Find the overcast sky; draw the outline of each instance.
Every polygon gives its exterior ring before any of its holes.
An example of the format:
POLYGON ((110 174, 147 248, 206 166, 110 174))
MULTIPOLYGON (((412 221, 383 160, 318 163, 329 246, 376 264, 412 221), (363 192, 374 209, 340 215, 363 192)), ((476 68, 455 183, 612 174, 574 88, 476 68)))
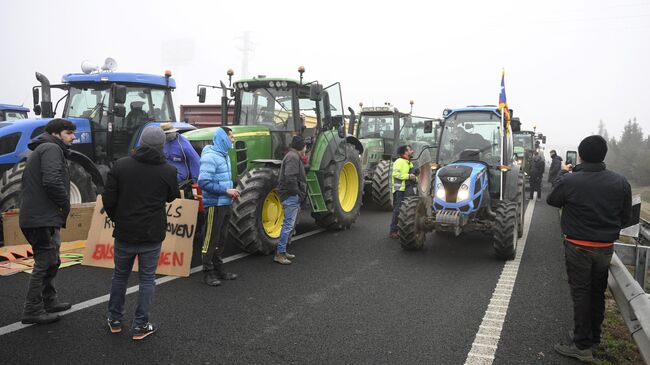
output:
POLYGON ((235 78, 242 77, 245 32, 249 33, 248 75, 298 77, 297 66, 306 65, 306 79, 316 79, 326 85, 340 80, 346 106, 381 104, 388 101, 405 111, 411 98, 415 101, 414 114, 436 117, 447 107, 497 103, 501 71, 505 67, 508 103, 529 130, 534 123, 548 138, 548 147, 577 145, 581 138, 597 130, 598 121, 602 119, 611 134, 620 135, 625 121, 636 116, 646 134, 650 131, 650 0, 594 1, 450 1, 438 4, 419 1, 358 2, 333 0, 315 2, 254 0, 242 1, 56 1, 2 0, 0 15, 0 103, 23 103, 31 107, 31 87, 37 83, 33 73, 38 70, 56 83, 64 73, 80 72, 80 63, 86 59, 101 64, 108 55, 116 59, 122 72, 161 73, 170 68, 177 82, 175 105, 196 103, 196 83, 218 83, 229 67, 235 69, 235 78))

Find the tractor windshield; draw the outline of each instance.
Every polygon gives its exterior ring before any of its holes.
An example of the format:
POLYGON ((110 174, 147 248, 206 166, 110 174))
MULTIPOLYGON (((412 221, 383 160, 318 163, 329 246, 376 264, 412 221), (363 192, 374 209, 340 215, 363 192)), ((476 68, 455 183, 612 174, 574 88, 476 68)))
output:
POLYGON ((11 121, 16 120, 27 119, 27 112, 23 111, 3 110, 5 111, 0 111, 0 121, 11 121))
POLYGON ((240 123, 243 125, 264 125, 275 131, 289 131, 294 130, 294 126, 292 112, 292 89, 285 89, 261 88, 259 89, 241 91, 241 100, 240 123))
POLYGON ((534 149, 534 144, 533 139, 531 134, 530 134, 517 133, 513 134, 513 143, 515 148, 517 147, 521 147, 525 149, 530 150, 534 149))
POLYGON ((392 113, 388 115, 376 115, 362 114, 360 118, 358 138, 362 139, 373 138, 394 139, 394 117, 392 113))
POLYGON ((400 134, 400 140, 406 143, 417 142, 423 142, 427 145, 431 146, 436 145, 437 141, 438 131, 439 126, 434 124, 434 131, 431 133, 425 133, 424 128, 425 120, 431 120, 431 118, 427 118, 407 115, 400 118, 400 125, 401 129, 400 134))
POLYGON ((457 112, 446 118, 442 134, 441 143, 439 147, 438 158, 440 164, 444 165, 460 160, 478 160, 483 161, 491 165, 500 163, 500 118, 495 114, 491 112, 480 112, 468 111, 466 112, 457 112))

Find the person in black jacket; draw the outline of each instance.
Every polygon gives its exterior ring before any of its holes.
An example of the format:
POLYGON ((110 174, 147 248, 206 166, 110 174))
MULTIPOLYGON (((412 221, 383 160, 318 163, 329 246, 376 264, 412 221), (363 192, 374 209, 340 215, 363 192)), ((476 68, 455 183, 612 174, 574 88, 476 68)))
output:
POLYGON ((533 199, 534 192, 537 192, 537 201, 541 201, 541 190, 542 180, 545 168, 545 163, 543 159, 540 155, 538 151, 535 151, 531 160, 530 179, 530 199, 533 199))
POLYGON ((558 156, 555 150, 551 150, 550 155, 552 160, 551 164, 549 168, 549 173, 548 182, 549 182, 553 183, 554 181, 557 177, 560 172, 563 159, 559 156, 558 156))
POLYGON ((139 340, 157 331, 157 327, 149 322, 149 311, 153 300, 155 284, 154 280, 161 248, 166 232, 167 224, 166 203, 181 197, 177 185, 177 172, 174 166, 167 164, 163 152, 165 134, 161 128, 152 126, 144 129, 140 141, 140 145, 131 156, 122 158, 115 162, 108 175, 104 193, 102 197, 104 208, 108 216, 115 224, 113 235, 115 239, 114 250, 114 270, 108 307, 108 326, 112 333, 121 333, 124 310, 124 305, 128 279, 137 256, 138 262, 139 286, 138 300, 132 332, 132 339, 139 340))
POLYGON ((565 260, 571 294, 574 305, 574 328, 571 344, 555 344, 555 350, 561 354, 585 361, 593 359, 593 351, 599 344, 601 337, 601 325, 604 318, 604 294, 607 287, 608 269, 613 251, 613 242, 618 239, 620 230, 631 220, 631 186, 624 177, 607 169, 603 162, 607 151, 607 143, 603 137, 595 135, 586 138, 579 144, 579 155, 582 163, 574 167, 570 173, 571 165, 561 165, 562 171, 553 184, 553 190, 547 198, 547 203, 552 206, 562 208, 561 226, 565 239, 565 260))
POLYGON ((43 133, 32 140, 28 146, 32 151, 27 160, 22 178, 21 201, 19 216, 19 226, 32 247, 34 258, 34 267, 29 283, 22 319, 25 324, 35 323, 42 324, 57 321, 60 317, 56 313, 70 309, 71 305, 58 300, 54 282, 60 263, 60 228, 64 227, 70 210, 70 181, 66 159, 70 155, 69 147, 75 139, 75 125, 69 121, 58 118, 48 122, 43 133))
POLYGON ((305 168, 302 161, 302 157, 306 155, 306 145, 304 139, 300 136, 294 136, 291 143, 291 147, 283 159, 279 175, 278 192, 283 205, 284 215, 284 220, 275 255, 273 261, 286 265, 291 264, 290 260, 295 258, 295 256, 287 252, 287 245, 290 235, 294 228, 297 216, 300 210, 301 202, 305 199, 307 191, 305 168))

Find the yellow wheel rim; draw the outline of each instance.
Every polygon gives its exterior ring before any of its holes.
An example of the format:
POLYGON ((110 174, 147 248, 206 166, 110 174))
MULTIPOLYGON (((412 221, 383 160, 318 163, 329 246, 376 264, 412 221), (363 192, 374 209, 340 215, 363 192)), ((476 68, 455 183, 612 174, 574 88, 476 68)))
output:
POLYGON ((269 192, 264 200, 262 208, 262 222, 265 233, 272 238, 277 238, 281 235, 281 230, 284 218, 283 208, 277 191, 275 189, 269 192))
POLYGON ((344 212, 350 212, 355 206, 357 202, 359 194, 359 182, 358 180, 359 176, 356 167, 352 162, 346 162, 343 166, 340 172, 339 177, 338 196, 341 207, 344 212))

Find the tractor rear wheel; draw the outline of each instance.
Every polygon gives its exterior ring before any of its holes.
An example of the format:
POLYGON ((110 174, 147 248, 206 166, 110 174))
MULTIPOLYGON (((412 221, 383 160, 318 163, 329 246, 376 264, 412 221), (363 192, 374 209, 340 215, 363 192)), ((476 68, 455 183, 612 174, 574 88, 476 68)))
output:
POLYGON ((26 166, 26 162, 20 162, 4 173, 0 182, 0 211, 4 212, 8 210, 20 207, 21 197, 21 187, 22 175, 26 166))
POLYGON ((243 251, 250 253, 259 252, 266 255, 271 254, 275 249, 279 239, 284 218, 282 206, 277 189, 278 179, 278 170, 273 168, 254 168, 245 174, 240 180, 237 186, 241 193, 239 199, 233 202, 231 218, 229 224, 229 231, 230 241, 243 251))
POLYGON ((400 243, 403 249, 410 250, 422 249, 426 238, 426 232, 420 222, 426 217, 427 211, 425 199, 417 196, 411 196, 403 200, 399 210, 398 221, 398 230, 400 243))
POLYGON ((393 196, 391 192, 391 181, 392 165, 390 160, 382 160, 377 165, 373 173, 372 182, 372 200, 377 206, 384 210, 392 210, 393 206, 393 196))
POLYGON ((517 202, 498 201, 495 209, 496 217, 494 222, 493 235, 493 245, 496 257, 501 260, 511 260, 515 258, 518 238, 518 221, 517 202))
POLYGON ((361 171, 361 162, 358 151, 350 144, 346 144, 345 147, 346 158, 342 161, 331 161, 319 177, 319 181, 324 200, 328 211, 321 213, 312 212, 312 216, 318 225, 329 230, 335 230, 348 229, 356 220, 359 214, 361 205, 363 184, 361 171))

